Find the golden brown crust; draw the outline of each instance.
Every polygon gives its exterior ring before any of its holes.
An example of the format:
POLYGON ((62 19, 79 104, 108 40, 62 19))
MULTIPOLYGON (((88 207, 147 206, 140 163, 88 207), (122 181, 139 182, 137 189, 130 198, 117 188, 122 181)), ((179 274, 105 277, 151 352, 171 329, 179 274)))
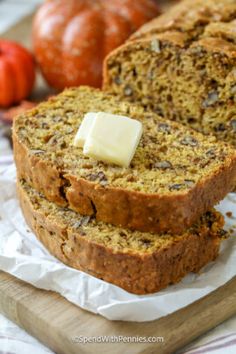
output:
POLYGON ((183 0, 165 13, 141 27, 127 42, 108 55, 104 62, 103 75, 103 89, 114 94, 127 101, 141 104, 145 109, 157 112, 166 118, 180 122, 206 134, 214 134, 218 140, 226 141, 236 147, 235 91, 236 41, 235 25, 236 13, 236 4, 234 0, 183 0), (126 87, 130 88, 127 95, 126 87))
POLYGON ((62 197, 60 191, 64 183, 63 182, 58 171, 55 166, 51 166, 46 163, 46 161, 42 160, 36 155, 29 155, 29 152, 26 146, 18 139, 15 131, 13 130, 14 156, 17 169, 17 173, 20 178, 24 178, 31 185, 36 187, 34 188, 43 193, 45 192, 45 196, 51 201, 53 201, 59 205, 66 205, 66 201, 62 197))
POLYGON ((191 0, 184 0, 171 8, 167 12, 143 25, 142 27, 131 36, 130 40, 144 39, 151 34, 156 34, 168 31, 173 31, 188 32, 192 37, 199 33, 197 28, 202 28, 212 22, 227 22, 235 18, 236 11, 235 0, 223 0, 219 1, 213 0, 195 0, 194 2, 191 0))
POLYGON ((228 42, 223 39, 219 38, 215 38, 208 37, 204 38, 203 38, 198 41, 194 42, 191 46, 191 48, 196 47, 200 47, 210 52, 219 53, 223 53, 227 56, 232 58, 236 58, 236 46, 233 44, 228 42))
POLYGON ((119 188, 105 187, 90 181, 68 174, 63 174, 47 161, 38 156, 30 154, 26 146, 19 140, 15 130, 13 128, 14 153, 18 176, 19 179, 23 179, 31 186, 45 195, 47 199, 62 206, 67 206, 83 215, 94 215, 98 221, 100 220, 114 225, 126 227, 132 229, 159 233, 164 232, 170 232, 174 234, 180 234, 188 227, 192 225, 201 215, 222 199, 229 192, 234 189, 236 174, 236 157, 221 167, 215 175, 210 177, 202 182, 197 184, 191 189, 178 194, 171 193, 164 195, 143 193, 119 188))
POLYGON ((99 278, 117 285, 130 292, 138 294, 144 294, 156 292, 171 284, 178 282, 189 272, 198 272, 203 266, 217 257, 220 243, 219 230, 223 223, 222 219, 217 221, 217 225, 216 229, 213 227, 203 226, 199 234, 190 234, 185 238, 178 239, 173 237, 173 243, 167 247, 148 254, 116 251, 112 249, 87 239, 77 231, 73 231, 65 222, 62 218, 50 217, 40 205, 34 206, 29 196, 19 183, 18 185, 18 193, 21 205, 26 221, 39 239, 52 254, 66 264, 72 267, 86 272, 99 278))

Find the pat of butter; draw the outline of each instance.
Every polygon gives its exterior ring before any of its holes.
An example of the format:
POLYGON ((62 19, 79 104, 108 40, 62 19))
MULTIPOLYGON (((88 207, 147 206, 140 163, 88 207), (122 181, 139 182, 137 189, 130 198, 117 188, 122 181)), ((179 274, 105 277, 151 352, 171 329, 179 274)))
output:
POLYGON ((89 133, 89 131, 95 118, 97 114, 97 113, 90 112, 90 113, 85 114, 84 118, 74 139, 74 146, 81 147, 83 147, 86 139, 89 133))
POLYGON ((142 135, 142 124, 138 121, 134 119, 131 119, 125 116, 114 115, 109 113, 99 112, 92 121, 92 124, 88 132, 87 138, 85 140, 83 152, 87 156, 106 162, 116 164, 120 166, 128 167, 134 155, 142 135))

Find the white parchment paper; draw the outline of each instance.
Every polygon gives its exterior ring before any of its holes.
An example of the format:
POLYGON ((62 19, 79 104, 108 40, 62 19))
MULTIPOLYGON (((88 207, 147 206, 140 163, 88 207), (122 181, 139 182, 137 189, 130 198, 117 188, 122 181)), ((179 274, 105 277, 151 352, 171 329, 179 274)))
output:
MULTIPOLYGON (((30 231, 23 218, 18 202, 15 189, 15 166, 11 165, 0 173, 0 269, 39 288, 56 291, 73 303, 87 310, 101 315, 112 320, 139 321, 148 321, 156 319, 171 313, 193 302, 209 293, 225 283, 236 275, 236 234, 235 230, 231 238, 223 242, 219 258, 205 267, 199 275, 189 274, 179 284, 170 286, 166 289, 155 294, 140 296, 128 293, 118 287, 66 266, 52 256, 47 251, 30 231)), ((230 218, 226 217, 226 228, 235 227, 236 223, 236 194, 229 194, 217 208, 224 213, 231 211, 234 215, 230 218)))

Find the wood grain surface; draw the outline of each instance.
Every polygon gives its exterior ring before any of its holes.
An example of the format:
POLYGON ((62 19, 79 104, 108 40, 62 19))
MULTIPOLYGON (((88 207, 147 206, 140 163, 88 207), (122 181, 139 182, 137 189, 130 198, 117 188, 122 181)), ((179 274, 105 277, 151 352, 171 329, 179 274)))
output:
POLYGON ((236 277, 222 287, 196 302, 170 315, 155 321, 140 323, 116 321, 109 321, 98 315, 92 314, 73 305, 56 293, 37 289, 5 273, 0 272, 0 312, 23 328, 57 353, 62 354, 90 353, 117 354, 137 354, 146 353, 171 354, 191 341, 236 313, 236 277), (152 337, 163 337, 163 342, 151 343, 125 343, 121 341, 113 343, 75 343, 72 338, 93 337, 99 336, 152 337))

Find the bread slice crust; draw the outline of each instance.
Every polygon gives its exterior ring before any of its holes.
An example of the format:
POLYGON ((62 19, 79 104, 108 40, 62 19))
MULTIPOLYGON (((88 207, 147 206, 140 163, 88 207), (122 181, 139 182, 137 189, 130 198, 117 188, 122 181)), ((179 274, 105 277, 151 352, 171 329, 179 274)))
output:
POLYGON ((125 230, 101 223, 97 223, 95 219, 88 220, 74 212, 48 201, 24 182, 18 182, 17 187, 20 204, 27 223, 49 252, 67 265, 114 284, 132 293, 139 294, 145 294, 157 292, 170 284, 178 283, 188 272, 197 272, 205 265, 217 257, 222 236, 222 229, 224 222, 222 215, 215 211, 208 212, 197 224, 183 234, 178 236, 167 235, 163 236, 125 230))
POLYGON ((236 147, 236 94, 236 78, 235 74, 236 62, 236 36, 235 32, 236 10, 236 3, 231 0, 198 0, 193 2, 189 0, 183 0, 165 13, 141 27, 126 43, 109 54, 104 63, 104 89, 118 96, 122 99, 140 104, 148 110, 154 110, 166 118, 180 122, 206 134, 213 134, 220 140, 225 141, 236 147))
POLYGON ((36 109, 16 118, 14 122, 13 133, 14 153, 18 176, 38 191, 44 194, 47 199, 61 206, 67 206, 73 210, 85 215, 95 216, 97 220, 136 230, 160 233, 165 232, 179 234, 192 225, 200 216, 211 208, 236 186, 236 152, 226 144, 218 144, 213 137, 207 138, 174 122, 169 122, 158 117, 155 113, 151 114, 146 113, 140 108, 127 103, 121 103, 117 98, 89 88, 81 88, 68 90, 48 102, 39 105, 36 109), (108 165, 92 159, 85 159, 81 149, 73 148, 73 140, 79 125, 79 121, 87 110, 98 110, 98 108, 117 113, 122 113, 143 121, 145 131, 141 142, 133 161, 134 166, 126 169, 108 165), (158 126, 170 129, 174 133, 156 131, 158 126), (83 106, 84 112, 75 107, 76 101, 83 106), (108 107, 103 108, 104 102, 108 102, 108 107), (58 140, 54 145, 55 136, 58 140), (58 124, 57 119, 63 120, 58 124), (69 110, 69 119, 66 115, 69 110), (49 128, 43 128, 46 124, 49 128), (176 157, 171 161, 175 153, 176 157), (87 97, 88 103, 84 102, 87 97), (93 103, 97 99, 98 103, 93 103))

